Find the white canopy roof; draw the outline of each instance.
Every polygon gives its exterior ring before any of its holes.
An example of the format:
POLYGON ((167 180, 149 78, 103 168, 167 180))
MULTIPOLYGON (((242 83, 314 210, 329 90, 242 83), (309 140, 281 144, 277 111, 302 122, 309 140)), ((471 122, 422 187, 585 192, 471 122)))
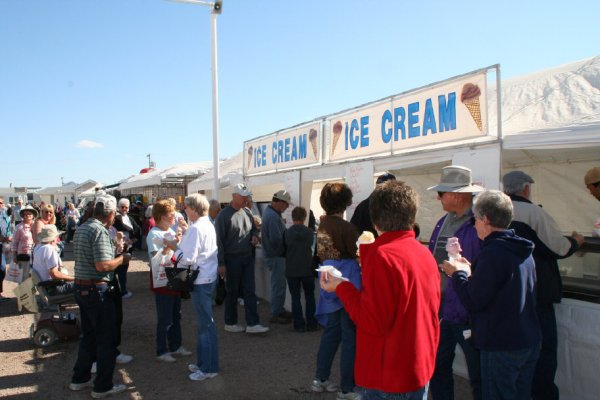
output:
POLYGON ((163 169, 154 170, 144 174, 135 175, 120 183, 119 190, 150 186, 159 185, 165 180, 193 176, 197 176, 205 173, 209 170, 212 163, 211 161, 203 161, 201 162, 176 164, 174 166, 163 169))
MULTIPOLYGON (((220 180, 220 187, 224 188, 243 181, 243 152, 240 152, 232 157, 220 162, 219 168, 220 180)), ((192 181, 188 184, 188 193, 194 193, 200 190, 212 190, 213 186, 213 179, 214 175, 212 169, 199 178, 192 181)))

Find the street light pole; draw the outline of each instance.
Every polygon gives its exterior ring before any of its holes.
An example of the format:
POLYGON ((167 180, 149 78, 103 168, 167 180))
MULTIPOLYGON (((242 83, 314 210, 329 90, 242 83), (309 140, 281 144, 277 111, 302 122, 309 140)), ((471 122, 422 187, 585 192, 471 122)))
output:
POLYGON ((213 190, 212 197, 218 200, 220 187, 218 145, 219 130, 218 111, 218 78, 217 55, 217 15, 222 13, 222 0, 209 1, 193 0, 170 0, 175 2, 186 3, 207 6, 211 8, 211 59, 212 81, 212 111, 213 133, 213 190))

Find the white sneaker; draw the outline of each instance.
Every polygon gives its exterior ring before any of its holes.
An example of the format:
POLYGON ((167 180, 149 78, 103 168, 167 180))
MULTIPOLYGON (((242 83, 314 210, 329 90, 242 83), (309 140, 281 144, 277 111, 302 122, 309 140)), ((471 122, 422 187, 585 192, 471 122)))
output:
POLYGON ((172 352, 171 351, 171 355, 175 355, 188 356, 192 354, 193 353, 182 346, 180 346, 176 351, 172 352))
POLYGON ((258 333, 265 333, 269 331, 270 329, 271 328, 258 324, 255 325, 247 327, 245 331, 247 333, 253 334, 258 333))
POLYGON ((202 371, 198 370, 189 375, 189 379, 195 381, 202 381, 207 379, 211 379, 217 376, 219 374, 217 373, 203 373, 202 371))
POLYGON ((311 384, 310 389, 315 392, 334 392, 338 390, 338 388, 336 384, 328 380, 324 381, 320 381, 319 379, 314 379, 311 384))
POLYGON ((244 332, 245 328, 237 324, 229 325, 225 324, 224 329, 224 330, 228 332, 237 333, 244 332))
POLYGON ((342 393, 344 392, 337 392, 336 399, 337 400, 361 400, 362 396, 358 393, 354 392, 342 393))
POLYGON ((95 361, 92 365, 91 369, 91 373, 94 374, 98 373, 97 372, 97 364, 95 361))
POLYGON ((198 366, 195 364, 188 364, 188 368, 190 372, 195 372, 200 370, 198 366))
POLYGON ((91 397, 94 398, 103 398, 116 394, 120 393, 126 390, 127 390, 127 386, 123 384, 115 384, 109 391, 103 392, 98 392, 92 391, 91 393, 91 397))
POLYGON ((93 379, 90 379, 89 381, 81 383, 70 383, 69 385, 69 389, 73 391, 80 391, 86 388, 94 386, 93 385, 93 379))
POLYGON ((177 360, 170 354, 172 353, 165 353, 157 357, 157 359, 164 362, 174 362, 177 360))
POLYGON ((116 358, 116 363, 119 364, 126 364, 132 361, 133 360, 133 356, 125 354, 126 353, 120 353, 116 358))

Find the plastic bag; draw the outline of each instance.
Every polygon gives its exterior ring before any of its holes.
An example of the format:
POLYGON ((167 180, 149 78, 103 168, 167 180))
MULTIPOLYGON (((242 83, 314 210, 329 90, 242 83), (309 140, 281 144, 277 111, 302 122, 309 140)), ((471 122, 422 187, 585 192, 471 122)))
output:
POLYGON ((153 288, 158 288, 166 286, 168 281, 167 276, 165 272, 165 268, 173 268, 173 264, 171 260, 172 254, 173 256, 173 251, 169 250, 164 256, 161 251, 158 251, 152 258, 150 263, 152 272, 152 280, 153 288))

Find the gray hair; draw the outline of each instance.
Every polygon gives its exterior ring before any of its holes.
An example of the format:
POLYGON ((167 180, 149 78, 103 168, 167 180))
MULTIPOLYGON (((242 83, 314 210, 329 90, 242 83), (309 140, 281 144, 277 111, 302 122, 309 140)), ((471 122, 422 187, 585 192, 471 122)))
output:
POLYGON ((126 205, 128 208, 130 205, 130 201, 126 198, 122 198, 120 199, 119 199, 118 203, 119 209, 122 205, 126 205))
POLYGON ((526 189, 525 188, 531 185, 531 183, 527 182, 514 182, 508 183, 508 182, 503 185, 504 194, 505 193, 510 196, 510 195, 514 195, 522 192, 526 189))
POLYGON ((486 190, 475 197, 475 198, 472 210, 476 218, 480 218, 487 217, 491 226, 496 228, 505 229, 510 225, 513 217, 513 207, 511 199, 504 193, 498 190, 486 190))
POLYGON ((199 216, 203 216, 207 215, 209 207, 209 203, 205 196, 198 193, 194 193, 187 196, 184 200, 184 204, 192 209, 197 212, 199 216))
POLYGON ((211 199, 209 202, 209 210, 221 210, 221 205, 219 201, 215 199, 211 199))

